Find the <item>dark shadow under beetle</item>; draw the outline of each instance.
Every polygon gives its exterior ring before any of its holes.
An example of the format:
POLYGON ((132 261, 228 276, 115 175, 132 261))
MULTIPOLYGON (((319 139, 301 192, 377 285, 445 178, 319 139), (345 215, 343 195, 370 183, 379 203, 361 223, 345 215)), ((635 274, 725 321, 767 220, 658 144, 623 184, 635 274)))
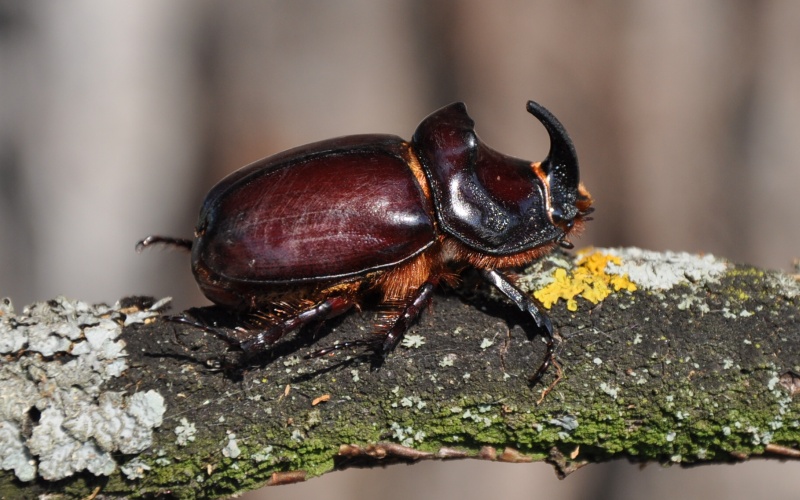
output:
MULTIPOLYGON (((348 318, 339 317, 319 323, 305 326, 292 335, 279 340, 266 349, 253 352, 242 350, 236 338, 240 336, 246 338, 259 328, 259 318, 215 306, 188 309, 179 315, 164 317, 165 321, 176 324, 175 342, 188 351, 180 354, 158 353, 153 356, 169 356, 195 362, 207 367, 217 368, 235 379, 240 379, 244 371, 265 367, 281 359, 301 353, 305 363, 310 363, 314 359, 325 356, 327 363, 317 368, 304 367, 304 373, 292 379, 293 383, 309 380, 323 374, 350 366, 368 364, 372 370, 379 370, 386 360, 386 356, 376 353, 377 341, 371 344, 358 339, 349 341, 347 337, 333 341, 328 347, 314 350, 309 348, 332 335, 348 318), (207 342, 196 342, 190 347, 181 338, 186 329, 199 329, 225 342, 234 351, 208 352, 214 347, 207 342)), ((478 291, 478 287, 485 286, 477 273, 467 273, 464 282, 458 286, 448 287, 439 294, 442 299, 445 293, 458 297, 461 303, 480 309, 483 313, 502 321, 510 332, 519 325, 529 342, 539 338, 548 339, 548 331, 543 328, 526 328, 531 319, 524 312, 511 309, 500 299, 488 297, 486 290, 478 291)), ((553 355, 546 348, 542 358, 553 355)), ((426 314, 436 314, 435 310, 426 314)))

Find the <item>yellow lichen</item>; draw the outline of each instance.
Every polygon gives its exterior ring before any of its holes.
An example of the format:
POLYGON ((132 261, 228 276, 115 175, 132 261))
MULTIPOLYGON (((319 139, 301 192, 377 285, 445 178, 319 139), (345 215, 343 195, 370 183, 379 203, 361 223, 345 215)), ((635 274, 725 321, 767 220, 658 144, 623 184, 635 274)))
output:
POLYGON ((606 268, 608 263, 622 264, 620 258, 594 251, 584 255, 578 262, 576 267, 569 273, 564 268, 557 268, 553 275, 554 281, 545 287, 533 293, 547 310, 560 299, 564 299, 567 303, 567 310, 576 311, 578 307, 576 298, 580 296, 594 304, 599 303, 614 291, 626 290, 631 292, 636 290, 636 285, 629 280, 627 275, 608 274, 606 268))

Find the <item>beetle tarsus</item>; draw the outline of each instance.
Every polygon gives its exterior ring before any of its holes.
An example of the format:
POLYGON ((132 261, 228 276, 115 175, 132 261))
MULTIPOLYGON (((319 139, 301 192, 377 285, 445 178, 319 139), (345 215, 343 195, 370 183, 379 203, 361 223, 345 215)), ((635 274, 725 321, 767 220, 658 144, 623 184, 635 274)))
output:
POLYGON ((137 243, 136 248, 136 252, 141 252, 146 248, 157 244, 161 244, 178 248, 187 251, 191 251, 193 243, 193 241, 189 239, 169 237, 154 235, 150 235, 137 243))
POLYGON ((556 344, 553 336, 546 336, 546 352, 543 361, 537 370, 529 379, 529 383, 532 387, 537 384, 548 370, 551 364, 555 363, 555 352, 556 344))
POLYGON ((382 339, 378 338, 379 339, 367 339, 369 340, 362 339, 340 342, 318 350, 304 356, 305 359, 311 359, 324 356, 338 350, 356 347, 369 347, 370 351, 374 352, 378 350, 382 344, 382 339))
POLYGON ((175 323, 179 323, 184 324, 198 328, 207 331, 211 332, 213 328, 197 320, 189 318, 183 315, 171 315, 169 316, 164 316, 164 320, 175 323))
POLYGON ((530 377, 529 381, 531 385, 535 385, 543 376, 547 371, 553 360, 555 351, 555 342, 552 323, 547 315, 540 310, 532 299, 518 288, 503 274, 497 270, 482 270, 481 273, 483 277, 500 291, 514 303, 521 311, 526 312, 531 315, 538 327, 546 333, 545 338, 547 345, 546 352, 542 362, 536 372, 530 377))
POLYGON ((216 325, 210 325, 200 320, 185 315, 186 314, 176 315, 165 316, 164 319, 170 322, 183 324, 200 329, 215 336, 220 338, 228 343, 239 344, 239 339, 227 331, 227 329, 216 325))

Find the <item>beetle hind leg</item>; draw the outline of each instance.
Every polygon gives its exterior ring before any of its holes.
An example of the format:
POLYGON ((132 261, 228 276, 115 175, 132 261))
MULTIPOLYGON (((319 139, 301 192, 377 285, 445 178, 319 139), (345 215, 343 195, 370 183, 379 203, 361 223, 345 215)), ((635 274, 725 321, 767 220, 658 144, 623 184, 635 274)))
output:
POLYGON ((162 245, 174 247, 186 251, 191 251, 193 243, 191 239, 178 238, 172 237, 167 237, 155 235, 150 235, 137 243, 136 248, 136 252, 141 252, 146 248, 155 245, 162 245))

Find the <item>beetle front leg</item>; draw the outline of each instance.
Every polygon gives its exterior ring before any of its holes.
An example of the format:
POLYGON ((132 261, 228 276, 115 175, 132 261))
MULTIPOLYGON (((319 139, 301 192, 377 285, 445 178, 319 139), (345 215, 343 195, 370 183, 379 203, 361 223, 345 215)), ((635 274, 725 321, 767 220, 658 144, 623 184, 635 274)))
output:
POLYGON ((543 360, 539 368, 529 380, 531 385, 535 385, 542 377, 546 372, 554 359, 555 347, 555 339, 553 333, 553 326, 548 316, 540 310, 532 299, 513 284, 507 277, 497 270, 481 270, 480 272, 486 281, 490 283, 512 301, 521 311, 526 312, 531 315, 538 327, 546 332, 546 337, 547 349, 543 360))

